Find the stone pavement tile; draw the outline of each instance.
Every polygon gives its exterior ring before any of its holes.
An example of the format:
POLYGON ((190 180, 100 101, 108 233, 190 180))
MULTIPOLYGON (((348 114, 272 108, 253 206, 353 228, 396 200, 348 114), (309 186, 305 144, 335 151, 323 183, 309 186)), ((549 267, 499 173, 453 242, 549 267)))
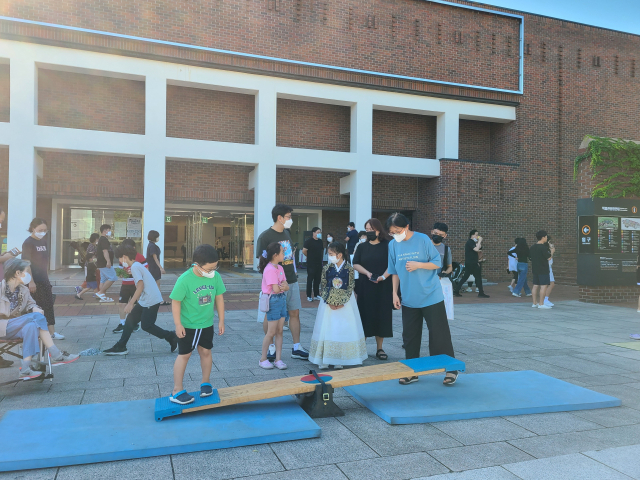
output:
POLYGON ((627 358, 636 360, 640 360, 640 351, 637 351, 629 349, 622 348, 618 348, 617 350, 608 352, 614 355, 627 358))
POLYGON ((597 429, 602 427, 601 425, 584 419, 567 412, 559 412, 557 413, 549 413, 525 415, 503 417, 504 419, 516 424, 538 435, 547 435, 597 429))
POLYGON ((328 465, 316 467, 292 470, 269 474, 246 477, 242 477, 241 480, 308 480, 312 479, 327 480, 347 480, 347 477, 334 465, 328 465))
POLYGON ((41 469, 27 470, 8 472, 0 473, 0 480, 54 480, 58 471, 58 468, 48 468, 46 469, 41 469))
POLYGON ((71 317, 65 324, 63 319, 56 318, 56 325, 63 325, 66 327, 94 327, 99 326, 106 327, 109 323, 109 316, 97 315, 99 316, 85 316, 71 317))
POLYGON ((629 377, 628 373, 623 375, 607 376, 586 376, 574 377, 567 380, 574 384, 588 388, 596 386, 615 385, 626 385, 630 387, 634 387, 635 379, 629 377))
POLYGON ((506 443, 492 443, 459 447, 430 451, 428 453, 453 471, 462 471, 517 462, 534 459, 532 456, 506 443))
POLYGON ((578 416, 592 422, 597 423, 606 427, 612 427, 636 424, 640 424, 640 411, 626 407, 620 406, 621 407, 589 410, 584 410, 572 412, 573 415, 578 416))
POLYGON ((473 356, 474 359, 466 363, 466 369, 464 373, 469 374, 501 372, 509 371, 513 370, 510 367, 502 365, 489 361, 479 361, 475 360, 475 356, 473 356))
POLYGON ((248 377, 238 377, 226 378, 224 379, 229 387, 233 387, 248 384, 263 382, 269 380, 268 378, 253 376, 248 377))
POLYGON ((315 419, 322 430, 321 438, 294 441, 271 444, 271 446, 281 462, 288 469, 309 467, 337 463, 354 461, 379 457, 374 451, 335 418, 315 419))
POLYGON ((175 480, 191 480, 197 478, 219 480, 284 471, 283 467, 269 445, 255 445, 251 446, 198 452, 176 455, 172 455, 173 468, 175 480))
POLYGON ((590 389, 598 392, 618 398, 622 400, 622 405, 628 407, 640 410, 640 396, 637 389, 626 385, 600 385, 596 386, 591 386, 590 389))
POLYGON ((166 456, 100 463, 95 464, 81 465, 60 468, 56 480, 82 480, 86 479, 99 480, 110 480, 120 478, 126 478, 140 480, 157 480, 172 479, 173 475, 170 456, 166 456))
POLYGON ((595 375, 611 375, 628 373, 630 370, 623 370, 618 368, 597 363, 568 355, 555 355, 551 356, 544 356, 532 357, 536 360, 558 366, 563 368, 565 367, 575 371, 581 371, 586 374, 595 375))
POLYGON ((139 385, 160 384, 165 384, 173 382, 173 375, 167 370, 167 374, 159 375, 153 375, 138 377, 130 377, 123 379, 125 387, 130 387, 139 385))
POLYGON ((261 355, 256 351, 248 351, 246 352, 231 352, 227 354, 217 353, 212 353, 214 366, 219 370, 238 369, 244 368, 248 369, 257 367, 261 355))
POLYGON ((555 339, 557 340, 552 340, 548 338, 543 338, 536 336, 523 336, 517 338, 517 341, 525 345, 529 345, 532 347, 537 348, 541 350, 548 350, 555 349, 559 350, 564 349, 571 348, 571 346, 567 344, 562 342, 562 337, 560 336, 555 339))
POLYGON ((584 374, 565 368, 559 368, 553 365, 535 360, 531 358, 524 357, 522 358, 512 358, 508 359, 502 358, 489 360, 493 363, 516 370, 532 370, 559 379, 563 379, 582 376, 584 374))
POLYGON ((101 390, 95 389, 87 390, 82 400, 82 404, 109 403, 114 402, 138 400, 149 399, 154 399, 159 397, 159 390, 155 383, 150 385, 140 385, 128 387, 110 388, 106 388, 101 390))
POLYGON ((95 365, 95 361, 77 361, 71 364, 53 366, 54 383, 79 382, 80 381, 89 381, 90 377, 95 365))
POLYGON ((640 360, 637 360, 621 357, 607 353, 597 353, 595 354, 575 354, 574 356, 598 363, 615 367, 633 372, 640 372, 640 360))
POLYGON ((354 411, 350 411, 343 417, 337 417, 338 421, 344 425, 360 439, 379 454, 385 456, 416 452, 422 452, 439 448, 459 446, 463 445, 429 424, 391 425, 386 422, 367 409, 362 409, 354 411))
POLYGON ((554 341, 558 340, 565 344, 574 346, 575 347, 598 347, 603 345, 603 341, 597 341, 580 338, 573 336, 563 336, 559 338, 558 335, 538 334, 537 336, 544 339, 548 339, 554 341))
POLYGON ((414 478, 417 476, 424 476, 438 474, 448 472, 449 470, 426 453, 421 452, 402 455, 391 456, 338 464, 338 466, 346 475, 351 480, 401 480, 414 478))
POLYGON ((91 376, 91 380, 95 380, 111 378, 123 378, 143 376, 156 376, 156 367, 152 357, 132 359, 125 359, 119 356, 117 359, 107 362, 96 362, 94 369, 91 376))
POLYGON ((640 437, 640 425, 625 426, 606 428, 595 430, 543 436, 522 439, 512 440, 509 443, 537 458, 542 458, 593 450, 599 450, 607 448, 637 444, 640 437))
POLYGON ((474 343, 479 343, 490 347, 509 352, 528 351, 533 351, 537 349, 534 346, 502 338, 489 338, 485 339, 475 339, 469 340, 474 343))
POLYGON ((19 395, 5 396, 0 404, 0 413, 4 414, 8 411, 22 409, 43 408, 73 405, 79 405, 85 391, 79 390, 65 392, 55 393, 43 393, 23 395, 19 395))
POLYGON ((456 440, 465 445, 471 445, 498 442, 508 440, 536 436, 532 432, 500 417, 495 417, 491 418, 484 418, 442 422, 438 422, 431 424, 436 428, 456 440))
POLYGON ((550 458, 540 459, 504 465, 503 467, 524 480, 630 480, 629 477, 589 458, 583 455, 577 454, 571 454, 550 458))
POLYGON ((334 397, 334 402, 337 406, 343 410, 349 410, 365 408, 364 406, 359 403, 354 399, 349 397, 334 397))
MULTIPOLYGON (((168 375, 172 376, 173 372, 173 368, 177 357, 176 353, 173 355, 168 355, 154 356, 153 359, 158 375, 168 375)), ((187 365, 185 373, 190 374, 190 373, 201 374, 201 367, 200 358, 198 355, 192 354, 187 365)), ((217 372, 218 368, 214 365, 212 365, 212 372, 217 372)))
POLYGON ((583 452, 583 455, 590 457, 599 462, 612 468, 633 478, 640 478, 640 445, 633 445, 631 446, 605 449, 600 451, 583 452))
POLYGON ((50 393, 63 392, 74 390, 86 390, 111 388, 124 387, 123 379, 108 379, 92 381, 67 382, 61 383, 57 383, 57 375, 56 375, 49 391, 50 393))
POLYGON ((412 480, 522 480, 501 467, 488 467, 479 469, 469 470, 462 472, 452 473, 418 478, 412 480))

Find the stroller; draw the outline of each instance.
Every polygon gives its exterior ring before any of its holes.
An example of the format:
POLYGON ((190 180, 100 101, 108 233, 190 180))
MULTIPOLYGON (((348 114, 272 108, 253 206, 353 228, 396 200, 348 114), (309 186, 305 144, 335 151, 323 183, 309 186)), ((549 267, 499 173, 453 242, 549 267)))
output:
POLYGON ((454 291, 458 289, 459 285, 459 282, 462 278, 465 272, 464 263, 452 262, 452 271, 450 275, 450 279, 454 287, 454 291))

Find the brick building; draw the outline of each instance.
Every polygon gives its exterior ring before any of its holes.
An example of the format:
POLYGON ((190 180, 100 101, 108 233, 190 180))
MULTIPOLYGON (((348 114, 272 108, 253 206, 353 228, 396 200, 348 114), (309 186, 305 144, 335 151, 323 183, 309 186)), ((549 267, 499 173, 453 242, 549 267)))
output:
POLYGON ((27 222, 36 212, 51 221, 52 269, 75 261, 67 243, 83 238, 103 220, 116 225, 116 237, 127 236, 130 218, 143 218, 144 230, 165 231, 163 253, 181 262, 181 248, 195 241, 223 242, 233 262, 251 264, 254 236, 270 225, 270 209, 278 200, 295 206, 295 239, 317 224, 340 239, 350 219, 360 227, 372 215, 385 219, 392 210, 408 213, 416 230, 428 231, 435 220, 448 222, 454 257, 459 259, 469 230, 476 227, 485 238, 485 276, 494 280, 506 279, 506 251, 517 235, 532 240, 536 229, 547 228, 557 246, 554 268, 558 282, 575 283, 576 201, 583 193, 573 179, 573 162, 585 134, 640 139, 640 125, 637 121, 640 93, 640 36, 465 1, 359 0, 337 3, 300 0, 112 1, 16 0, 0 4, 0 205, 8 205, 8 220, 0 231, 10 246, 22 244, 27 222))

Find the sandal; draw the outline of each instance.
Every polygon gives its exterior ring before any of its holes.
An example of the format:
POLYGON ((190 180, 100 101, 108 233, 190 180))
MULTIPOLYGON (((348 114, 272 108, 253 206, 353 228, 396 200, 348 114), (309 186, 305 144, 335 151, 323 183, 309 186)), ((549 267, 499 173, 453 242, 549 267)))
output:
POLYGON ((388 355, 385 353, 383 349, 378 349, 377 353, 376 354, 376 358, 378 358, 380 360, 386 360, 388 359, 388 355))
POLYGON ((419 377, 417 376, 413 376, 411 377, 407 377, 399 379, 399 384, 402 385, 409 385, 409 384, 417 382, 419 379, 419 377))
POLYGON ((443 381, 443 385, 450 386, 456 383, 458 372, 456 371, 454 372, 447 372, 443 381))
POLYGON ((175 394, 170 396, 169 399, 171 402, 176 403, 181 405, 185 405, 194 402, 195 398, 186 392, 186 390, 181 390, 183 391, 178 392, 175 394))
POLYGON ((213 393, 213 388, 211 384, 209 383, 202 383, 201 386, 200 393, 200 397, 207 397, 212 395, 213 393))

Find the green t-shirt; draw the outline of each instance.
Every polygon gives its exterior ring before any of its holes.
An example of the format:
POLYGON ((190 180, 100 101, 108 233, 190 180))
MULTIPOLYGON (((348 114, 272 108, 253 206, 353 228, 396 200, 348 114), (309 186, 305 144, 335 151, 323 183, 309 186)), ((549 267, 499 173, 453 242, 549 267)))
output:
POLYGON ((181 323, 184 328, 197 329, 207 328, 213 325, 214 311, 214 301, 216 296, 225 293, 226 289, 219 273, 216 273, 215 277, 211 279, 197 276, 193 271, 192 267, 178 278, 170 296, 171 300, 181 301, 181 323))

